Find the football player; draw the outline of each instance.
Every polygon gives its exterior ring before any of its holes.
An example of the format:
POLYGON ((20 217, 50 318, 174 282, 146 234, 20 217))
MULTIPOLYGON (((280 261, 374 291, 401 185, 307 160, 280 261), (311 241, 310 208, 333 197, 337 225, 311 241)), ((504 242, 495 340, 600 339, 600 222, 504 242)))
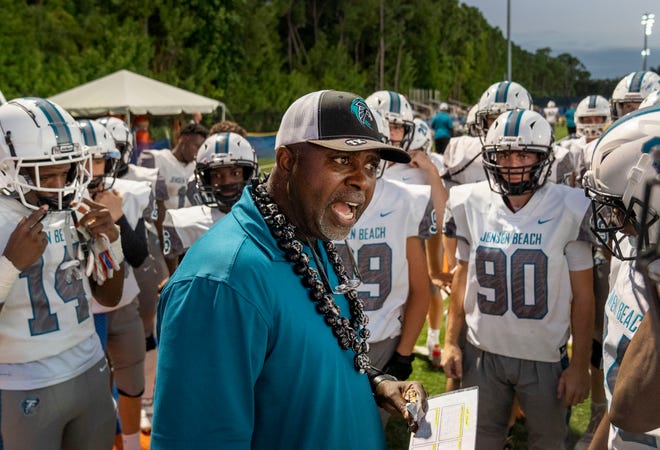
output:
POLYGON ((211 134, 204 142, 197 153, 194 175, 197 187, 197 194, 202 204, 178 209, 167 209, 163 224, 164 232, 164 253, 167 258, 178 258, 204 233, 216 222, 230 211, 232 206, 240 199, 244 187, 260 175, 255 151, 247 140, 238 134, 231 132, 211 134))
POLYGON ((117 148, 110 131, 99 122, 91 120, 81 120, 79 122, 85 144, 92 156, 93 178, 88 187, 89 193, 95 201, 107 207, 110 211, 112 218, 121 231, 122 249, 127 263, 124 268, 125 276, 123 293, 119 304, 111 308, 105 307, 97 302, 92 302, 92 313, 104 316, 107 324, 107 351, 113 373, 113 379, 119 394, 118 410, 121 423, 122 438, 124 450, 139 450, 141 399, 145 385, 144 365, 145 355, 145 338, 143 324, 139 314, 138 295, 140 290, 133 269, 142 266, 148 254, 147 238, 144 223, 145 210, 150 209, 151 187, 149 183, 116 178, 119 161, 124 157, 117 148))
MULTIPOLYGON (((380 320, 392 320, 387 315, 397 315, 406 305, 405 323, 393 331, 372 336, 372 342, 379 342, 377 347, 382 350, 400 334, 401 341, 394 355, 409 355, 412 362, 412 351, 421 327, 415 331, 422 303, 427 305, 429 321, 426 344, 430 361, 435 346, 439 341, 443 318, 442 293, 434 286, 442 284, 441 272, 443 256, 441 240, 434 225, 433 230, 413 235, 396 233, 397 237, 382 238, 381 242, 388 242, 395 247, 404 260, 397 263, 406 266, 403 272, 397 271, 392 272, 400 275, 394 284, 400 287, 380 300, 388 302, 380 313, 375 310, 372 314, 380 320), (409 280, 404 277, 406 272, 415 273, 405 262, 406 253, 410 251, 408 265, 412 254, 418 253, 419 247, 426 252, 418 256, 426 259, 427 263, 414 269, 431 269, 425 278, 421 273, 409 280), (407 304, 405 295, 409 288, 411 295, 407 304), (426 278, 429 287, 420 287, 426 278), (400 237, 408 238, 406 242, 400 241, 400 237), (416 332, 411 348, 410 340, 416 332)), ((408 186, 421 184, 430 186, 432 222, 437 225, 437 214, 443 213, 448 193, 443 185, 438 166, 441 162, 441 155, 434 153, 432 158, 428 152, 418 150, 431 144, 431 129, 422 121, 414 122, 412 110, 406 97, 394 91, 377 91, 365 99, 367 103, 375 113, 382 116, 386 124, 383 134, 390 143, 411 151, 412 161, 408 164, 389 163, 384 173, 384 179, 403 181, 408 186)), ((390 231, 400 226, 404 231, 406 221, 392 216, 390 221, 374 218, 372 222, 388 222, 390 231)), ((398 214, 410 214, 409 220, 425 211, 414 212, 420 206, 411 201, 409 208, 399 208, 398 214)), ((384 195, 379 202, 372 203, 372 210, 377 206, 384 207, 388 195, 384 195)), ((387 183, 386 191, 395 191, 397 184, 391 185, 387 183)), ((393 348, 383 352, 386 357, 392 355, 393 348)), ((393 194, 393 197, 405 198, 405 194, 393 194)), ((366 243, 358 240, 355 244, 359 246, 366 243)))
POLYGON ((610 99, 612 119, 616 120, 628 113, 638 109, 642 101, 650 94, 654 91, 660 89, 660 76, 654 72, 650 71, 641 71, 637 72, 632 72, 621 79, 615 88, 610 99))
MULTIPOLYGON (((440 174, 444 171, 441 154, 430 151, 433 145, 433 132, 427 123, 418 117, 413 120, 415 127, 410 147, 410 152, 412 159, 409 164, 393 164, 389 165, 383 176, 388 179, 415 185, 430 185, 436 217, 436 223, 441 220, 436 214, 443 214, 447 196, 440 174)), ((444 309, 443 304, 443 289, 447 289, 450 275, 442 270, 444 258, 441 237, 440 233, 433 233, 425 242, 427 262, 432 283, 432 296, 429 311, 426 347, 430 359, 433 365, 432 354, 437 344, 439 352, 440 331, 443 324, 444 309)), ((439 367, 439 357, 436 357, 435 365, 439 367)))
POLYGON ((130 163, 134 147, 133 142, 133 135, 127 124, 121 119, 109 116, 98 119, 111 133, 117 148, 120 152, 121 156, 118 162, 117 177, 121 179, 146 182, 151 186, 152 192, 150 203, 151 207, 144 210, 143 223, 147 233, 148 255, 140 267, 133 271, 140 288, 138 296, 139 311, 144 329, 146 354, 145 369, 146 375, 145 392, 142 397, 143 406, 141 426, 142 433, 149 434, 151 430, 150 417, 153 405, 153 388, 155 376, 156 358, 156 341, 154 328, 157 302, 160 288, 168 277, 169 273, 163 254, 157 228, 154 223, 157 218, 157 208, 155 196, 158 173, 158 169, 140 166, 130 163))
MULTIPOLYGON (((638 252, 644 254, 657 246, 660 206, 657 202, 649 205, 647 214, 643 213, 644 194, 647 181, 652 180, 658 175, 652 154, 660 149, 660 107, 652 106, 631 113, 614 123, 600 138, 595 148, 591 169, 585 174, 583 182, 587 195, 591 198, 593 206, 593 231, 598 240, 611 251, 614 258, 610 278, 610 291, 605 308, 605 329, 603 343, 603 354, 604 384, 608 405, 613 406, 613 394, 619 381, 621 363, 632 348, 631 342, 640 328, 642 320, 649 312, 650 304, 642 274, 635 269, 635 260, 638 252)), ((660 437, 660 429, 650 430, 634 420, 621 420, 621 414, 637 417, 649 412, 657 402, 655 397, 649 396, 641 399, 632 410, 618 411, 618 424, 630 427, 626 429, 615 425, 606 412, 590 446, 597 448, 638 449, 657 448, 660 437)), ((626 377, 638 371, 651 369, 645 360, 644 365, 627 371, 626 377)), ((629 378, 623 382, 628 385, 629 378)))
MULTIPOLYGON (((610 256, 601 245, 594 245, 594 277, 595 319, 590 370, 591 376, 591 393, 590 420, 586 430, 576 445, 576 450, 588 448, 590 442, 601 420, 606 407, 606 398, 603 386, 602 349, 604 309, 609 287, 610 256)), ((577 131, 577 137, 569 141, 569 149, 576 159, 578 168, 578 175, 577 184, 580 185, 584 172, 590 168, 593 151, 598 139, 611 122, 610 107, 609 103, 604 97, 597 95, 590 95, 581 100, 576 109, 575 116, 577 131)), ((556 149, 563 148, 557 145, 556 149)))
MULTIPOLYGON (((190 202, 187 195, 188 180, 192 176, 195 166, 195 158, 197 151, 208 135, 208 130, 200 124, 189 124, 181 129, 178 143, 173 150, 145 150, 139 155, 138 165, 145 167, 158 169, 158 178, 156 186, 157 217, 155 223, 161 244, 164 245, 162 224, 164 219, 166 210, 190 206, 190 202)), ((175 265, 168 266, 170 274, 175 270, 175 265)), ((170 264, 172 260, 165 261, 170 264)))
POLYGON ((6 449, 44 449, 77 448, 106 450, 112 447, 115 425, 115 415, 109 384, 110 371, 91 317, 89 303, 93 297, 102 305, 113 306, 120 300, 123 285, 122 254, 120 235, 108 209, 82 196, 91 176, 91 159, 85 148, 78 124, 63 108, 43 98, 18 98, 0 106, 0 157, 2 194, 0 198, 0 246, 3 250, 0 274, 0 388, 2 396, 0 416, 2 440, 6 449))
POLYGON ((515 395, 525 413, 529 447, 564 448, 567 431, 567 408, 584 400, 589 394, 589 373, 588 368, 593 322, 592 264, 589 204, 580 191, 562 185, 545 183, 552 161, 553 132, 546 120, 536 112, 518 109, 502 113, 490 127, 486 136, 482 157, 488 180, 452 188, 445 215, 444 232, 457 240, 457 266, 452 285, 448 326, 443 354, 443 366, 448 378, 462 378, 462 386, 479 386, 479 407, 477 423, 477 448, 502 448, 506 437, 509 417, 515 395), (568 337, 573 334, 572 356, 569 363, 567 351, 568 337), (461 348, 459 339, 464 326, 467 330, 467 343, 461 348))

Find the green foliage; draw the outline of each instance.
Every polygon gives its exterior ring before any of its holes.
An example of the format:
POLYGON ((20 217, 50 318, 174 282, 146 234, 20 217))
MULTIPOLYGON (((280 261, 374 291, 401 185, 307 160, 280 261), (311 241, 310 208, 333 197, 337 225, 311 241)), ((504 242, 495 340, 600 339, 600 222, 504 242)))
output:
MULTIPOLYGON (((292 2, 288 0, 147 0, 142 2, 85 0, 24 1, 0 0, 4 20, 0 32, 0 88, 7 98, 32 95, 49 96, 121 69, 128 69, 225 102, 232 116, 251 131, 271 131, 276 129, 283 110, 298 96, 316 89, 331 88, 353 91, 365 96, 381 88, 407 93, 410 88, 438 89, 442 97, 473 104, 489 85, 504 78, 506 71, 506 41, 500 29, 490 26, 477 9, 454 0, 361 0, 309 0, 292 2)), ((513 44, 513 78, 528 88, 534 97, 580 97, 595 93, 609 95, 617 80, 592 80, 580 61, 568 54, 552 56, 549 47, 530 53, 513 44)))

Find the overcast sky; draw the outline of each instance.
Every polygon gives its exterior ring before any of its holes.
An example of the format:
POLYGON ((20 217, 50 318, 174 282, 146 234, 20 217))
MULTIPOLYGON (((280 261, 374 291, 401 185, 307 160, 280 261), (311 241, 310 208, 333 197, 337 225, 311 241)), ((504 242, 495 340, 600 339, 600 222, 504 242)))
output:
MULTIPOLYGON (((570 53, 581 61, 594 78, 620 78, 633 71, 642 70, 642 59, 641 52, 644 38, 641 16, 648 11, 657 15, 652 35, 647 38, 651 53, 647 61, 647 69, 654 68, 660 65, 660 1, 656 0, 511 0, 511 40, 517 45, 531 52, 543 47, 550 47, 554 56, 563 53, 570 53)), ((478 8, 489 23, 500 28, 505 38, 507 26, 507 0, 460 0, 466 4, 478 8)), ((515 69, 512 77, 515 81, 515 69)))

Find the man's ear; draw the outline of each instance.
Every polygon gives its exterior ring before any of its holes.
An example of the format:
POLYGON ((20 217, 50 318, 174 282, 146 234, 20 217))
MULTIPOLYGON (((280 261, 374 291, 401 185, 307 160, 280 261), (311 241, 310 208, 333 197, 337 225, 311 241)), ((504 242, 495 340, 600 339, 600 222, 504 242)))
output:
POLYGON ((286 146, 280 146, 276 152, 275 158, 277 167, 287 172, 291 172, 295 163, 296 158, 296 154, 294 150, 286 146))

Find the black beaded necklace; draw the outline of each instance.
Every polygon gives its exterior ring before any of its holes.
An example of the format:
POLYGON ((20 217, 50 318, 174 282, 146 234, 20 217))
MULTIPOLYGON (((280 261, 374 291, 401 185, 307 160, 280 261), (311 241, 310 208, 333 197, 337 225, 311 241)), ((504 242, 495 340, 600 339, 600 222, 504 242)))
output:
MULTIPOLYGON (((286 259, 293 263, 293 271, 300 276, 303 286, 308 289, 310 298, 315 304, 317 312, 323 315, 325 323, 330 327, 340 346, 344 350, 351 348, 354 353, 354 368, 360 373, 365 373, 371 367, 369 358, 367 354, 369 347, 367 340, 370 334, 366 326, 368 318, 363 311, 364 303, 358 297, 355 289, 348 290, 345 295, 348 300, 351 320, 340 316, 340 310, 329 290, 319 278, 319 272, 314 268, 309 266, 310 258, 303 250, 303 243, 295 237, 295 226, 288 221, 267 193, 266 179, 260 184, 255 181, 252 186, 251 194, 256 207, 262 215, 280 249, 284 251, 286 259)), ((348 281, 346 271, 333 243, 329 241, 324 241, 326 252, 340 283, 345 285, 348 281)))

